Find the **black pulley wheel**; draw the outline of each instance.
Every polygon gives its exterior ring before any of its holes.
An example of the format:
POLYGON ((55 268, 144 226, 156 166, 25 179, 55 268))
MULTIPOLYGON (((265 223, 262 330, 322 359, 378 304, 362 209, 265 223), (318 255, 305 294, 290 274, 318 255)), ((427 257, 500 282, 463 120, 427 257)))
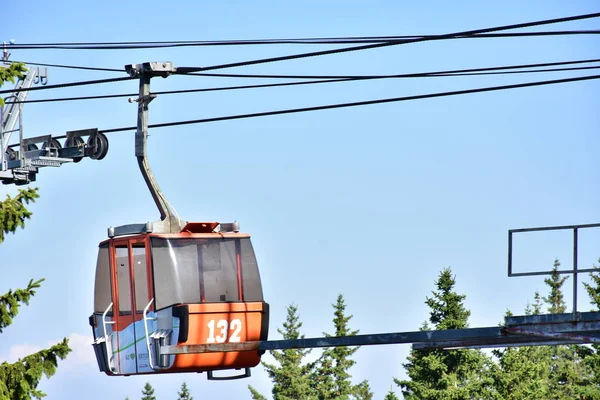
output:
POLYGON ((107 154, 109 146, 108 139, 104 134, 100 133, 96 133, 96 135, 90 135, 89 140, 88 138, 87 144, 90 148, 91 152, 89 157, 95 160, 102 160, 107 154))
POLYGON ((60 142, 56 139, 52 139, 48 142, 44 142, 42 148, 47 150, 48 151, 47 155, 51 157, 58 157, 58 150, 62 148, 62 146, 60 142))
MULTIPOLYGON (((72 137, 67 139, 65 143, 65 147, 79 147, 84 144, 84 142, 82 138, 78 136, 74 136, 72 137)), ((84 157, 73 157, 73 162, 77 163, 81 161, 84 157)))
POLYGON ((25 151, 29 151, 38 150, 38 148, 36 144, 32 143, 25 145, 25 151))
POLYGON ((18 153, 14 149, 9 147, 5 153, 8 160, 12 161, 17 160, 18 156, 18 153))

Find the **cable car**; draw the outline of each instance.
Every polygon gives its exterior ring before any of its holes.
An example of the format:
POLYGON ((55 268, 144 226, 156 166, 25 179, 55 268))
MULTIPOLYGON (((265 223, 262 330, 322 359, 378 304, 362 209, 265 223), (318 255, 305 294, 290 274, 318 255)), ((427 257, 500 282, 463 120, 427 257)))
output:
POLYGON ((132 77, 140 77, 139 98, 135 100, 138 104, 138 123, 135 139, 135 153, 141 173, 159 210, 161 219, 151 223, 125 225, 108 229, 108 238, 99 244, 95 281, 94 310, 89 320, 94 336, 93 346, 100 371, 110 376, 188 372, 207 372, 208 379, 236 379, 250 376, 250 369, 258 364, 263 353, 252 346, 244 346, 244 342, 267 340, 269 324, 269 304, 264 301, 258 266, 249 234, 239 232, 239 223, 193 222, 182 222, 159 188, 151 171, 146 157, 148 128, 148 105, 157 96, 150 93, 150 79, 155 76, 166 76, 174 71, 170 62, 157 62, 125 66, 132 77), (239 343, 241 351, 199 352, 193 350, 199 346, 217 345, 222 343, 239 343), (243 374, 215 378, 212 371, 244 369, 243 374))
POLYGON ((187 223, 178 234, 152 233, 152 224, 131 225, 109 229, 109 239, 99 243, 95 283, 94 312, 90 319, 94 335, 94 347, 100 370, 109 375, 125 375, 179 372, 209 372, 209 379, 214 379, 211 371, 229 369, 244 369, 245 373, 239 377, 250 376, 250 368, 259 364, 261 354, 257 351, 187 354, 159 356, 159 348, 165 345, 185 346, 192 344, 228 343, 267 340, 269 305, 264 300, 258 267, 250 236, 239 232, 239 224, 199 223, 187 223))

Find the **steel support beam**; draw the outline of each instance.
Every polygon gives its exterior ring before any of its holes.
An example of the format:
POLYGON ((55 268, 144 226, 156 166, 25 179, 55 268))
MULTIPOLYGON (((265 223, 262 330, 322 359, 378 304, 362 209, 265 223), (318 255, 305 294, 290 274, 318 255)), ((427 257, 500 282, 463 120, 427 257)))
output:
POLYGON ((369 334, 339 337, 324 337, 287 340, 251 341, 249 342, 161 346, 161 354, 188 354, 239 351, 252 351, 261 350, 268 351, 290 349, 404 344, 413 344, 414 348, 423 350, 428 349, 506 347, 567 344, 600 343, 600 312, 577 313, 578 321, 573 321, 573 313, 506 317, 504 326, 460 329, 369 334))

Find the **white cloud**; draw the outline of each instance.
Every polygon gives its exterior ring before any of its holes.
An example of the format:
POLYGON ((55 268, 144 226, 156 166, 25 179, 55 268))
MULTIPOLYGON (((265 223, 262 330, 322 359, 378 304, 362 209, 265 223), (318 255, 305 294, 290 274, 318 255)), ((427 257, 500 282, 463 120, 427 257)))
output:
MULTIPOLYGON (((69 346, 72 350, 67 356, 65 360, 59 361, 59 370, 88 370, 88 368, 96 368, 97 365, 94 352, 91 344, 93 340, 92 336, 83 335, 74 333, 68 336, 69 342, 69 346)), ((19 359, 38 351, 56 344, 63 339, 53 341, 48 341, 45 345, 25 344, 18 344, 10 347, 6 355, 0 355, 0 362, 5 361, 11 363, 15 362, 19 359)))
POLYGON ((3 361, 7 361, 11 363, 30 354, 38 351, 42 349, 41 347, 28 344, 20 344, 9 347, 8 356, 0 358, 3 361))
POLYGON ((68 363, 74 366, 79 366, 83 365, 96 366, 96 360, 94 351, 92 346, 93 338, 92 336, 83 335, 75 333, 69 336, 69 345, 72 351, 68 356, 66 360, 68 363))

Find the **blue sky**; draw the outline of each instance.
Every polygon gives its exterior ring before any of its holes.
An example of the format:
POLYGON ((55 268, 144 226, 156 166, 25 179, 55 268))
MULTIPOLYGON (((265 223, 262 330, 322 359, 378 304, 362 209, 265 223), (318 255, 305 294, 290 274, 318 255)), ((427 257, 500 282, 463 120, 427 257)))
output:
MULTIPOLYGON (((544 291, 543 277, 508 278, 506 272, 507 230, 512 228, 597 222, 597 150, 599 143, 598 80, 550 86, 150 130, 149 159, 162 189, 183 219, 191 221, 240 221, 243 230, 251 232, 261 271, 266 299, 272 306, 270 338, 276 338, 288 304, 297 304, 307 337, 331 331, 331 306, 339 292, 345 296, 354 328, 367 333, 417 330, 428 315, 424 301, 442 267, 450 266, 457 276, 457 291, 467 294, 466 305, 472 310, 471 326, 495 326, 507 309, 520 314, 536 290, 544 291)), ((134 155, 133 132, 111 133, 109 155, 100 162, 90 160, 56 169, 43 169, 38 177, 41 198, 30 208, 35 214, 26 229, 2 243, 0 292, 26 285, 30 278, 47 278, 33 301, 1 336, 0 359, 10 359, 68 336, 75 350, 60 367, 55 377, 40 384, 50 399, 138 398, 145 381, 150 380, 159 398, 173 398, 184 379, 196 398, 249 398, 248 383, 268 395, 271 384, 260 366, 249 380, 213 383, 201 375, 110 378, 96 371, 87 319, 91 312, 97 243, 106 238, 106 227, 158 219, 158 213, 140 175, 134 155)), ((273 38, 437 34, 596 12, 595 1, 413 2, 382 1, 304 2, 293 5, 282 2, 178 2, 175 8, 164 2, 87 2, 34 0, 25 8, 16 2, 4 4, 0 40, 15 39, 17 43, 250 39, 273 38)), ((462 40, 431 42, 224 70, 233 73, 321 74, 391 74, 595 58, 599 48, 595 36, 462 40)), ((588 75, 592 71, 522 75, 404 79, 160 96, 150 104, 150 123, 165 122, 588 75)), ((115 68, 148 61, 171 61, 176 66, 203 66, 315 50, 325 46, 282 45, 109 51, 13 50, 11 60, 115 68)), ((29 104, 24 109, 25 136, 60 135, 69 130, 92 128, 106 129, 136 125, 136 106, 123 98, 99 100, 29 104)), ((395 377, 406 377, 403 368, 409 345, 364 347, 355 354, 354 381, 368 379, 377 399, 383 397, 395 377)), ((570 267, 570 236, 559 233, 541 233, 518 239, 515 266, 519 271, 550 268, 556 256, 570 267)), ((29 99, 137 92, 136 80, 116 83, 31 92, 29 99)), ((245 80, 175 76, 151 81, 153 91, 245 84, 245 80)), ((124 76, 116 73, 49 68, 49 84, 124 76)), ((587 268, 600 257, 598 230, 581 233, 580 265, 587 268)), ((598 19, 542 27, 536 30, 599 29, 598 19)), ((2 186, 0 195, 14 194, 17 188, 2 186)), ((590 308, 581 288, 580 309, 590 308)), ((570 279, 564 288, 567 299, 571 296, 570 279)))

